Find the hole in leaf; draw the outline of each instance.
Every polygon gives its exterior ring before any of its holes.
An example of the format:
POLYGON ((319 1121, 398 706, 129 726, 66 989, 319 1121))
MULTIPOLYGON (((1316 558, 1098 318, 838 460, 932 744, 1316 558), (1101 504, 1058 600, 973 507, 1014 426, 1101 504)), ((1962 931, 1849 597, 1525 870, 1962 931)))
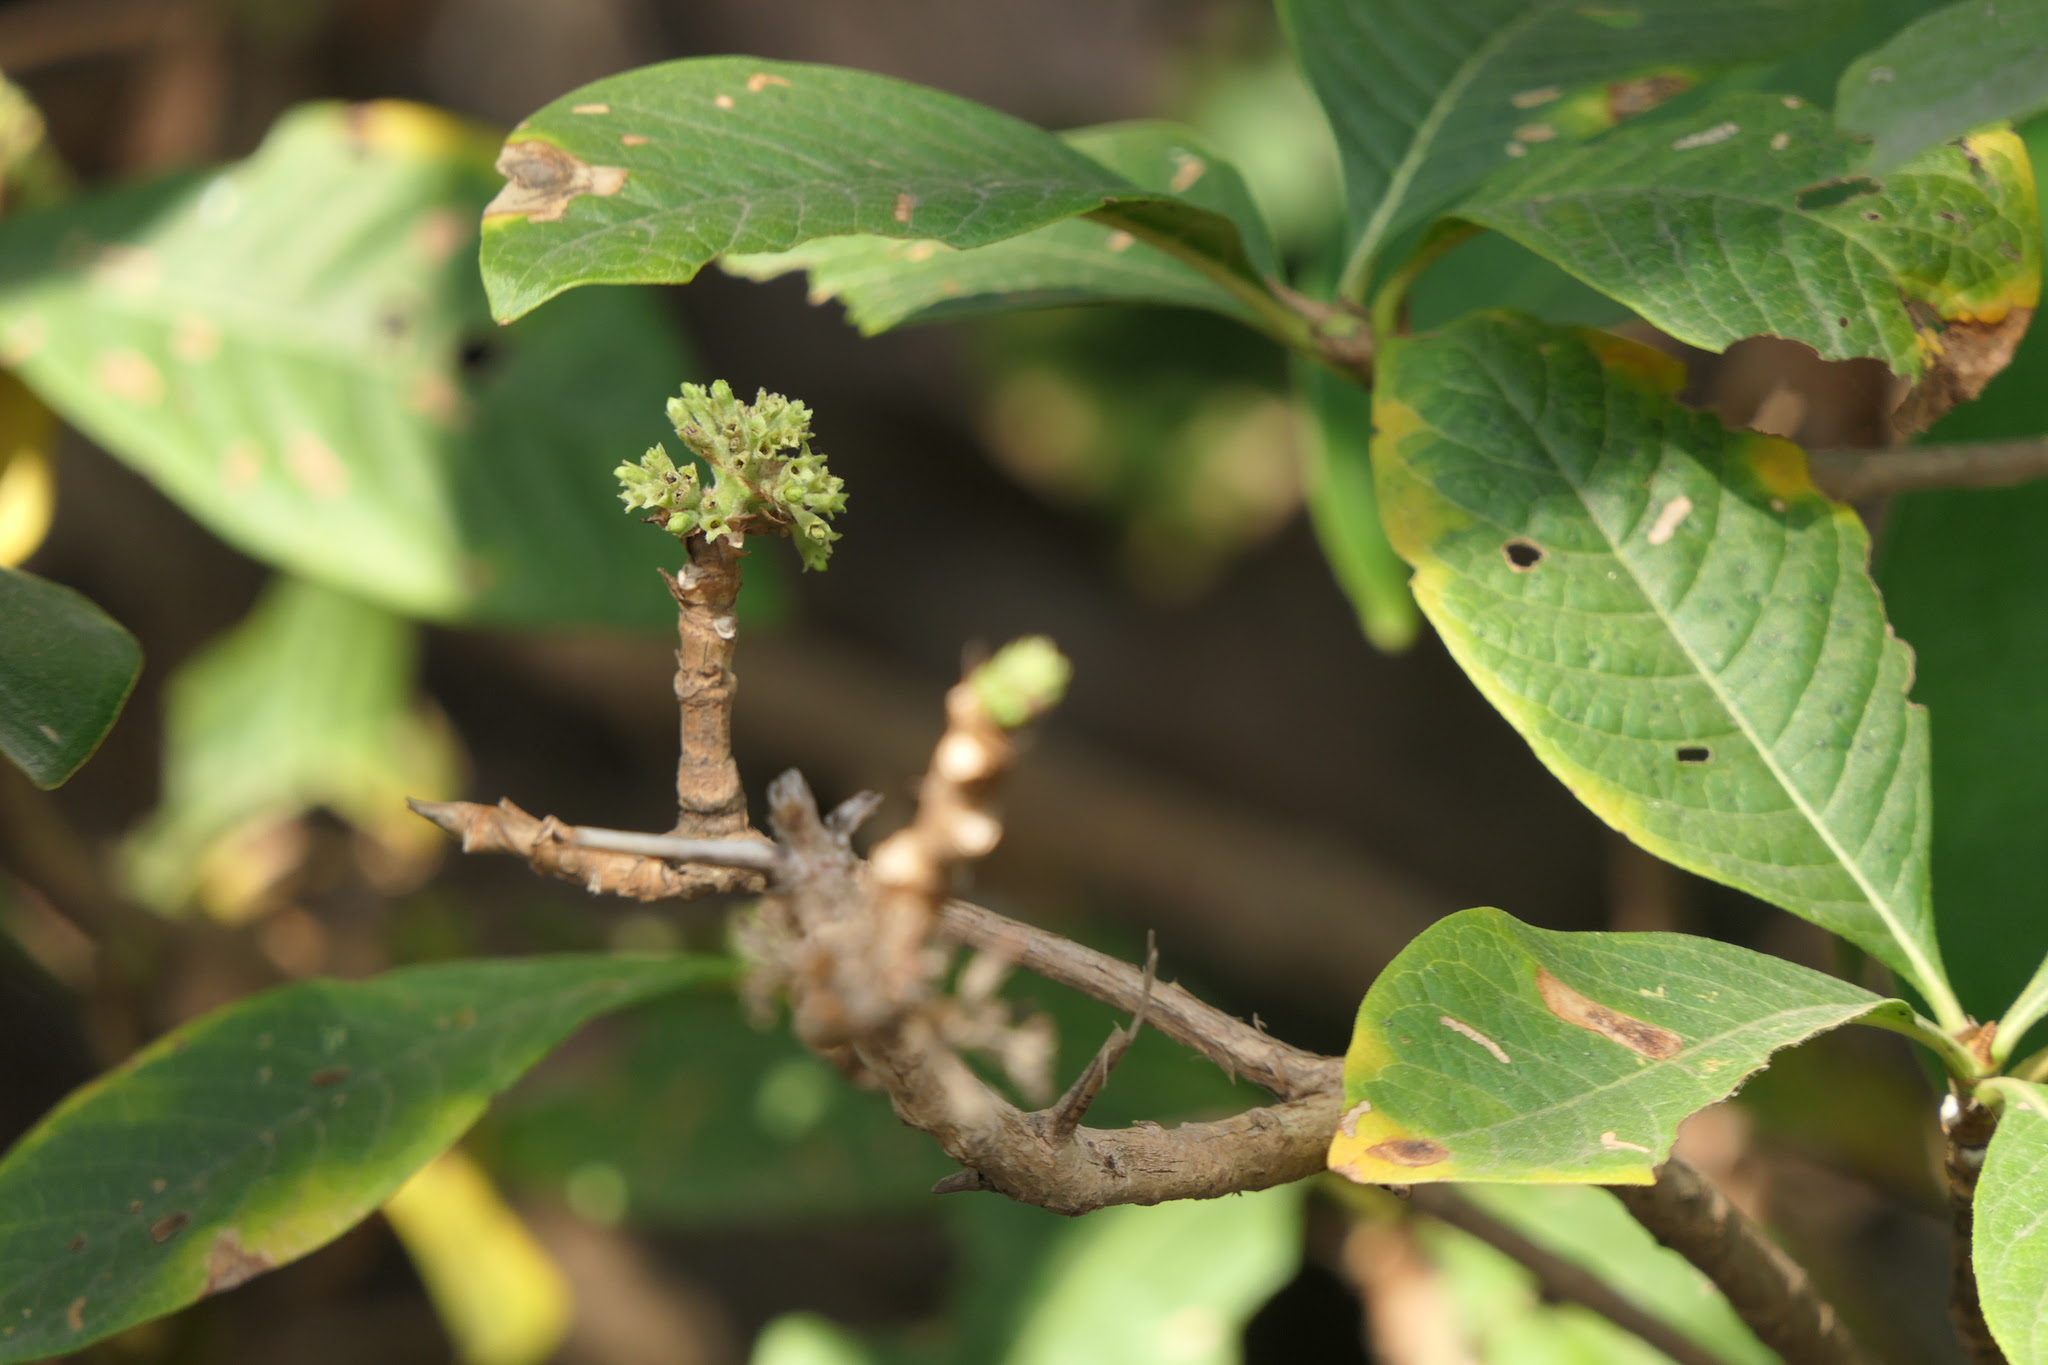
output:
POLYGON ((1813 211, 1833 207, 1854 198, 1879 192, 1880 185, 1866 176, 1819 183, 1801 190, 1796 197, 1796 206, 1802 211, 1813 211))
POLYGON ((1506 543, 1503 547, 1503 552, 1511 568, 1518 573, 1532 571, 1545 557, 1545 551, 1528 539, 1519 537, 1506 543))
POLYGON ((1705 746, 1681 746, 1676 751, 1676 760, 1682 764, 1703 764, 1709 761, 1711 756, 1710 749, 1705 746))

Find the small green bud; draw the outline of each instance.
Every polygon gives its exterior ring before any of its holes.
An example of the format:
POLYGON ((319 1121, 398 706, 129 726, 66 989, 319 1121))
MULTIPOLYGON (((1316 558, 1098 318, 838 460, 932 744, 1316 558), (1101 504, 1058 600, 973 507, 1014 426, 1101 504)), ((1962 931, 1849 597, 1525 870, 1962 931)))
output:
POLYGON ((826 470, 823 457, 809 450, 811 411, 802 403, 761 390, 752 404, 739 402, 723 380, 708 387, 687 384, 667 406, 667 415, 689 452, 710 472, 709 487, 701 486, 695 463, 677 470, 661 446, 649 451, 638 465, 621 465, 617 471, 628 510, 644 507, 670 510, 667 529, 680 539, 696 532, 710 538, 731 537, 736 543, 747 534, 791 531, 805 568, 823 569, 838 535, 824 521, 845 509, 844 483, 826 470))
POLYGON ((1008 644, 972 672, 968 679, 989 718, 1008 730, 1023 725, 1058 702, 1071 678, 1071 665, 1048 636, 1023 637, 1008 644))

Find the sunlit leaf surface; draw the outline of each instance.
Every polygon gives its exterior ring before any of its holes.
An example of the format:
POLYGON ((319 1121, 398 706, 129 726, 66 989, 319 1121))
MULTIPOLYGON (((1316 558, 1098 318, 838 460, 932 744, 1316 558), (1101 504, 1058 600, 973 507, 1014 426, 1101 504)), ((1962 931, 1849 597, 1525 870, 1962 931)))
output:
POLYGON ((1779 904, 1859 944, 1948 1008, 1929 897, 1928 717, 1906 701, 1912 656, 1890 633, 1867 569, 1868 535, 1853 511, 1829 503, 1808 480, 1803 451, 1780 439, 1730 430, 1676 402, 1684 368, 1660 353, 1602 332, 1548 326, 1513 314, 1481 314, 1387 348, 1375 397, 1375 464, 1391 541, 1413 566, 1416 598, 1464 669, 1552 770, 1598 815, 1661 857, 1779 904))
POLYGON ((1409 1183, 1446 1180, 1648 1185, 1684 1117, 1727 1096, 1777 1050, 1827 1029, 1880 1012, 1903 1021, 1907 1008, 1836 979, 1741 947, 1671 933, 1564 933, 1527 927, 1497 909, 1472 909, 1447 917, 1416 938, 1376 980, 1361 1006, 1345 1069, 1346 1114, 1329 1153, 1332 1168, 1362 1183, 1409 1183))

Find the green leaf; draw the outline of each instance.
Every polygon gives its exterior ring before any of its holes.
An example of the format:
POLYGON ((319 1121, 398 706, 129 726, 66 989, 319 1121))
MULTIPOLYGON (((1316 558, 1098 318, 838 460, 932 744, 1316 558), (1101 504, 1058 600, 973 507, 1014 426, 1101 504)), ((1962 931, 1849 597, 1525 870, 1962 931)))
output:
POLYGON ((1977 1188, 1971 1253, 1985 1320, 2011 1365, 2041 1365, 2048 1360, 2048 1215, 2048 1086, 2003 1079, 1992 1082, 2007 1100, 1989 1149, 1977 1188))
POLYGON ((1399 234, 1429 218, 1481 178, 1542 142, 1589 137, 1696 84, 1714 72, 1796 46, 1853 10, 1841 0, 1633 0, 1595 5, 1558 0, 1284 0, 1279 7, 1295 51, 1325 105, 1342 154, 1353 242, 1340 290, 1359 300, 1377 255, 1399 234))
POLYGON ((781 252, 816 238, 864 235, 977 248, 1087 213, 1258 292, 1258 269, 1231 219, 1135 184, 1051 134, 962 98, 888 78, 839 68, 747 58, 692 58, 633 70, 586 85, 544 107, 512 132, 499 164, 509 183, 487 209, 481 264, 496 316, 514 319, 565 290, 593 283, 685 283, 709 262, 731 253, 781 252))
MULTIPOLYGON (((906 240, 877 237, 821 237, 781 253, 726 255, 719 263, 727 272, 757 281, 806 270, 814 302, 839 299, 862 334, 873 335, 907 323, 944 321, 1002 311, 1105 302, 1148 303, 1206 308, 1259 327, 1260 315, 1229 290, 1168 252, 1100 222, 1074 219, 991 244, 959 251, 934 238, 906 240)), ((1224 215, 1237 224, 1251 258, 1266 275, 1280 273, 1266 227, 1238 172, 1188 129, 1164 122, 1138 122, 1085 129, 1062 135, 1062 140, 1145 190, 1177 194, 1185 201, 1224 215)))
MULTIPOLYGON (((2048 770, 2013 756, 2048 751, 2048 692, 2038 684, 2048 673, 2048 567, 2038 549, 2048 530, 2048 485, 1913 493, 1891 500, 1875 570, 1893 624, 1915 651, 1913 697, 1928 707, 1934 734, 1932 788, 1938 818, 1932 834, 1932 878, 1939 890, 1943 954, 1964 1009, 1981 1020, 2004 1016, 2035 965, 2048 955, 2048 918, 2042 914, 2042 885, 2048 885, 2048 841, 2039 837, 2048 809, 2048 770)), ((2010 365, 1975 402, 1959 407, 1927 434, 1930 441, 2029 439, 2048 429, 2048 328, 2029 332, 2010 365)), ((1994 1043, 1996 1056, 2011 1056, 2023 1037, 2007 1023, 1994 1043)), ((2048 118, 2023 129, 2031 147, 2048 154, 2048 118)))
POLYGON ((253 158, 221 171, 101 194, 0 224, 0 352, 69 421, 144 474, 210 529, 257 558, 413 615, 507 622, 660 623, 672 609, 651 573, 665 547, 620 516, 610 470, 664 433, 659 400, 682 376, 685 361, 655 301, 636 291, 603 291, 518 328, 492 326, 467 245, 492 184, 489 136, 432 110, 385 103, 307 106, 283 117, 253 158))
POLYGON ((1316 536, 1334 576, 1353 604, 1367 639, 1383 653, 1401 653, 1414 644, 1421 621, 1408 586, 1406 567, 1390 545, 1381 520, 1370 458, 1371 396, 1320 366, 1304 360, 1297 363, 1297 380, 1315 433, 1307 483, 1307 502, 1316 536))
POLYGON ((1666 933, 1568 933, 1534 929, 1495 909, 1457 912, 1416 937, 1377 978, 1361 1005, 1345 1066, 1346 1115, 1330 1150, 1330 1167, 1364 1184, 1453 1180, 1521 1183, 1650 1184, 1683 1118, 1729 1095, 1776 1050, 1854 1020, 1907 1027, 1910 1009, 1832 977, 1733 945, 1666 933))
POLYGON ((2041 263, 2040 217, 2025 147, 2010 131, 1989 131, 1923 152, 1880 178, 1861 173, 1862 145, 1835 129, 1825 113, 1791 97, 1746 92, 1724 96, 1686 117, 1630 124, 1591 144, 1538 156, 1491 179, 1457 210, 1459 216, 1500 231, 1552 260, 1680 340, 1717 352, 1748 335, 1773 334, 1805 342, 1825 358, 1876 357, 1902 376, 1971 377, 1956 396, 1968 399, 2008 359, 2038 299, 2041 263))
POLYGON ((1731 431, 1676 402, 1685 374, 1677 360, 1603 332, 1549 326, 1513 314, 1483 314, 1385 349, 1375 399, 1375 463, 1390 540, 1414 567, 1417 600, 1461 665, 1557 776, 1603 819, 1660 857, 1778 904, 1847 938, 1914 981, 1948 1027, 1962 1023, 1936 947, 1928 887, 1929 773, 1927 714, 1906 702, 1912 654, 1890 634, 1867 565, 1868 535, 1852 510, 1831 504, 1808 481, 1803 452, 1785 440, 1731 431))
POLYGON ((196 894, 215 916, 236 921, 250 908, 236 898, 265 891, 231 875, 206 877, 217 854, 231 854, 235 836, 291 819, 318 805, 328 808, 389 849, 417 849, 436 835, 406 808, 407 796, 441 800, 453 793, 460 763, 447 724, 415 699, 416 627, 379 607, 303 580, 275 580, 247 619, 180 667, 168 684, 162 803, 132 835, 124 851, 125 879, 139 898, 163 911, 177 910, 196 894))
POLYGON ((1301 1254, 1302 1187, 1285 1186, 1226 1199, 1180 1201, 1149 1207, 1119 1206, 1065 1224, 1040 1265, 1001 1365, 1232 1365, 1241 1358, 1240 1339, 1244 1324, 1260 1306, 1295 1275, 1301 1254))
POLYGON ((1876 138, 1868 165, 1873 172, 1887 169, 1926 146, 1965 134, 1986 124, 2024 118, 2048 109, 2048 0, 1964 0, 1923 17, 1850 65, 1840 78, 1834 118, 1843 130, 1876 138))
POLYGON ((141 647, 123 627, 78 592, 30 574, 0 566, 0 753, 23 769, 38 787, 52 788, 67 780, 93 753, 118 716, 140 672, 141 647))
POLYGON ((727 973, 726 963, 700 959, 563 956, 414 967, 362 982, 311 981, 271 990, 186 1025, 67 1099, 0 1160, 0 1362, 62 1354, 241 1282, 323 1245, 368 1214, 473 1123, 490 1099, 592 1016, 727 973))

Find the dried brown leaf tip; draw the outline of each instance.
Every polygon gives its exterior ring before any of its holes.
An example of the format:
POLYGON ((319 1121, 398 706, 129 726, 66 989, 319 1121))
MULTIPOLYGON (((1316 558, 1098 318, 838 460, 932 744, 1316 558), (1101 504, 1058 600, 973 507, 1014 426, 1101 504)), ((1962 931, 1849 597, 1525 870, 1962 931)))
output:
POLYGON ((530 223, 560 221, 572 200, 584 195, 606 197, 618 194, 628 180, 628 171, 621 167, 590 165, 562 148, 537 138, 507 143, 497 158, 496 168, 508 181, 485 208, 485 220, 521 214, 530 223))
POLYGON ((1994 322, 1973 320, 1947 321, 1938 332, 1923 330, 1924 343, 1932 354, 1919 380, 1907 391, 1892 415, 1891 424, 1895 437, 1902 439, 1918 434, 1954 406, 1976 399, 1993 378, 2005 369, 2025 335, 2034 309, 2016 306, 1994 322))

